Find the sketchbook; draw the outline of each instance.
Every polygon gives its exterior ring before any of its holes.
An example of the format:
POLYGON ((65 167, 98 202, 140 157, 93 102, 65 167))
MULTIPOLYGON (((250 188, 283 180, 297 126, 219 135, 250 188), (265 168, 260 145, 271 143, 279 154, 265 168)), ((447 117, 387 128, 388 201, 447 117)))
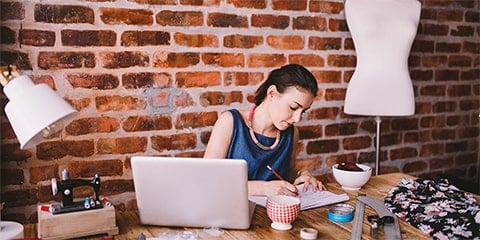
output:
MULTIPOLYGON (((327 191, 321 191, 313 192, 310 188, 307 192, 303 192, 303 184, 297 185, 297 188, 299 193, 299 197, 301 201, 300 210, 305 210, 309 209, 328 205, 341 202, 347 201, 350 199, 346 193, 342 194, 335 194, 331 192, 327 191)), ((267 197, 265 196, 256 196, 250 195, 249 200, 265 208, 267 197)))

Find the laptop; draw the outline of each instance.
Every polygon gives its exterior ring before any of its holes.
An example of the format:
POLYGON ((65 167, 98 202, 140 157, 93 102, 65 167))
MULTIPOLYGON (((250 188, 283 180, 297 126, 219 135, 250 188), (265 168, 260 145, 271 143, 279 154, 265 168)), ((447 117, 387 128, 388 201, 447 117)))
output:
POLYGON ((138 209, 141 223, 147 225, 191 227, 219 227, 229 229, 248 229, 250 225, 256 204, 248 200, 248 184, 247 165, 245 160, 235 159, 214 159, 179 157, 132 156, 131 161, 133 178, 138 209))

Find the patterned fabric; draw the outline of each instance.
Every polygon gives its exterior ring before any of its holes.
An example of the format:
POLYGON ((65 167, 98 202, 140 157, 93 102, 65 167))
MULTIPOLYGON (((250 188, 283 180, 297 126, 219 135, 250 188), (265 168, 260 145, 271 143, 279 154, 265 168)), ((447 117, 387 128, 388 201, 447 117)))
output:
POLYGON ((448 180, 443 178, 433 179, 435 180, 419 179, 415 180, 403 178, 398 186, 391 189, 385 199, 385 205, 398 217, 406 221, 432 237, 432 239, 472 239, 479 240, 480 210, 480 206, 472 194, 461 190, 450 184, 448 180))
MULTIPOLYGON (((269 165, 279 173, 284 179, 289 179, 290 165, 293 146, 293 126, 291 126, 284 131, 281 131, 280 140, 279 144, 272 150, 264 150, 258 147, 253 141, 250 135, 249 129, 239 112, 235 109, 230 110, 233 117, 233 128, 231 142, 227 154, 227 158, 232 159, 243 159, 247 161, 248 169, 248 176, 249 180, 279 180, 266 166, 269 165)), ((257 139, 264 145, 269 146, 273 144, 276 139, 255 133, 257 139)))

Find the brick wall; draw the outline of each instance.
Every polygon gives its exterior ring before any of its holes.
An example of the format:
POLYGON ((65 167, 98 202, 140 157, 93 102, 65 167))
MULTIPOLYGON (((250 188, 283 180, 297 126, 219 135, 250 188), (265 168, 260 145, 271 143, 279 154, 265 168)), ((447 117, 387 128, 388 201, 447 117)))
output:
MULTIPOLYGON (((26 222, 36 222, 35 205, 61 200, 51 194, 50 178, 60 179, 62 169, 69 169, 72 178, 92 178, 96 172, 102 177, 101 195, 109 198, 120 211, 136 208, 129 158, 134 155, 202 156, 212 127, 220 112, 228 108, 248 108, 251 104, 253 91, 272 69, 288 63, 300 63, 312 71, 320 84, 321 92, 302 122, 298 124, 301 140, 298 158, 325 181, 332 180, 330 166, 341 161, 355 161, 375 165, 375 122, 373 117, 347 116, 342 111, 347 86, 356 64, 355 50, 345 20, 342 0, 217 0, 205 1, 183 0, 70 0, 61 2, 52 0, 6 0, 0 2, 1 64, 16 64, 37 83, 47 83, 79 111, 79 115, 64 130, 61 135, 31 149, 21 150, 2 108, 1 123, 1 196, 6 208, 2 213, 3 218, 26 222)), ((416 112, 414 116, 384 118, 381 127, 381 172, 403 172, 422 177, 453 175, 474 183, 479 181, 479 80, 480 50, 479 2, 463 0, 424 0, 421 21, 409 61, 416 97, 416 112)), ((75 190, 76 198, 91 195, 91 189, 75 190)), ((8 101, 2 95, 2 107, 8 101)))

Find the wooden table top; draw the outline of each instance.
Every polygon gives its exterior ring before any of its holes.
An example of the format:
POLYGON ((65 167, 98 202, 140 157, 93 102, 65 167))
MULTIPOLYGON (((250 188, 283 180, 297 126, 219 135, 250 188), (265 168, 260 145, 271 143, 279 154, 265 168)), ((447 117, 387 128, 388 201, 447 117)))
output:
MULTIPOLYGON (((166 232, 175 233, 180 233, 184 230, 200 234, 200 239, 206 239, 206 235, 210 239, 300 239, 300 228, 313 228, 318 230, 318 239, 350 239, 353 221, 345 223, 336 223, 329 220, 327 214, 330 206, 325 206, 301 211, 298 217, 293 223, 293 229, 286 231, 273 230, 270 226, 271 222, 266 213, 266 209, 257 205, 251 226, 248 230, 226 230, 220 236, 216 237, 202 233, 204 229, 188 228, 174 228, 155 226, 141 225, 139 219, 137 211, 129 211, 117 213, 116 220, 119 231, 119 235, 115 236, 115 239, 138 239, 139 234, 142 233, 147 237, 157 237, 166 232)), ((410 176, 402 173, 391 173, 371 177, 367 184, 358 191, 345 191, 336 183, 330 183, 326 184, 329 191, 337 194, 347 193, 351 199, 347 203, 355 207, 356 203, 356 196, 360 193, 383 200, 391 188, 399 184, 400 181, 403 177, 414 178, 410 176)), ((402 239, 429 239, 429 237, 414 227, 404 221, 399 219, 402 236, 402 239)), ((366 204, 363 225, 363 239, 371 239, 369 235, 370 227, 366 217, 376 212, 366 204)), ((36 237, 35 225, 25 225, 25 238, 36 237)), ((383 228, 380 228, 378 239, 384 239, 383 228)))

